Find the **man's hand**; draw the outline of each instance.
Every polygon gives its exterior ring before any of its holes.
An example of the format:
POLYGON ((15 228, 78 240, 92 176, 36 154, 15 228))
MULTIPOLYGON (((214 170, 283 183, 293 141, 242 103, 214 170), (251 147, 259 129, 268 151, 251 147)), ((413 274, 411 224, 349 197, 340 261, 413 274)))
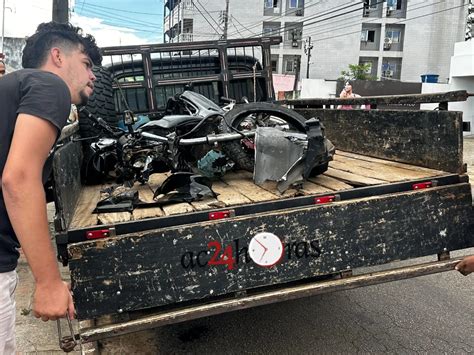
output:
POLYGON ((474 255, 466 257, 460 262, 455 266, 455 269, 465 276, 466 276, 471 273, 474 272, 474 255))
POLYGON ((75 311, 71 293, 70 294, 69 285, 65 282, 60 280, 56 282, 37 283, 34 295, 33 312, 36 318, 40 318, 44 321, 52 320, 56 320, 59 318, 65 317, 68 312, 70 319, 74 319, 74 315, 75 311))

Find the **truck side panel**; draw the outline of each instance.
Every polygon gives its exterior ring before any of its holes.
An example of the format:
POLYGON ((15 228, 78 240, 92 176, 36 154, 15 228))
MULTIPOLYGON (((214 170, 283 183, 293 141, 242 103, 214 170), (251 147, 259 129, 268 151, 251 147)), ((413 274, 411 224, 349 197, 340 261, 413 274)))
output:
POLYGON ((474 221, 470 185, 462 183, 454 185, 312 206, 308 207, 176 227, 69 245, 70 266, 74 295, 78 317, 83 319, 207 298, 265 286, 276 285, 343 270, 440 253, 445 250, 454 250, 474 246, 474 240, 471 236, 474 221), (249 256, 249 242, 260 232, 271 232, 280 239, 284 247, 282 258, 275 266, 270 268, 258 266, 249 256))
POLYGON ((72 135, 66 140, 62 142, 60 147, 54 152, 53 167, 53 173, 55 184, 54 188, 56 213, 55 220, 56 231, 62 231, 67 229, 73 216, 81 189, 81 178, 80 174, 83 155, 81 142, 74 142, 70 139, 75 135, 72 135))
POLYGON ((462 154, 462 112, 436 111, 345 110, 299 109, 295 110, 307 118, 319 117, 324 124, 327 136, 338 149, 411 164, 456 173, 464 173, 462 154))

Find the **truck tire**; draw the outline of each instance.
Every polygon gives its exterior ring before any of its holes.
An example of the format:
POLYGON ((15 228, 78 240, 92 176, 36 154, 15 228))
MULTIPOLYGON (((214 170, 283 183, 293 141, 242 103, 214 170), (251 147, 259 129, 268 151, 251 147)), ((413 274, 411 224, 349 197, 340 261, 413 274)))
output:
MULTIPOLYGON (((229 133, 235 133, 237 129, 239 131, 246 130, 241 125, 250 115, 259 114, 273 116, 287 123, 292 131, 306 133, 305 126, 306 119, 302 116, 294 111, 279 105, 268 103, 259 102, 255 103, 244 104, 237 106, 225 114, 219 126, 220 132, 229 133)), ((232 159, 238 168, 253 172, 254 168, 254 149, 248 148, 248 144, 243 144, 244 139, 222 143, 222 149, 230 159, 232 159)), ((246 138, 245 140, 253 143, 253 138, 246 138)))
MULTIPOLYGON (((93 70, 96 80, 94 83, 94 90, 85 107, 94 116, 103 118, 109 125, 117 127, 118 123, 118 117, 115 112, 115 108, 112 85, 113 81, 111 73, 105 67, 95 67, 93 70)), ((79 107, 79 123, 80 133, 83 138, 97 136, 103 134, 102 130, 94 126, 92 121, 86 114, 81 112, 79 107)))

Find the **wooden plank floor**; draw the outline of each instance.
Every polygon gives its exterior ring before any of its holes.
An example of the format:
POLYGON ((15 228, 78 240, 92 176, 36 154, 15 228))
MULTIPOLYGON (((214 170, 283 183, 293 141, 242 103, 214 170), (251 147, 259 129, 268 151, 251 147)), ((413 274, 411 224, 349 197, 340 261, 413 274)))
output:
MULTIPOLYGON (((228 173, 219 181, 214 181, 212 189, 219 196, 189 203, 179 203, 162 207, 137 209, 132 212, 109 213, 93 214, 92 212, 102 195, 100 191, 105 186, 88 186, 83 188, 70 228, 74 229, 103 224, 108 224, 199 211, 273 200, 306 195, 322 194, 351 189, 356 187, 382 184, 434 177, 447 174, 446 172, 430 169, 415 166, 341 151, 337 151, 333 160, 329 164, 329 169, 324 174, 305 181, 301 189, 291 188, 282 194, 278 192, 275 182, 268 181, 260 186, 254 185, 251 173, 244 171, 228 173)), ((138 191, 140 200, 147 202, 153 201, 153 193, 170 173, 152 175, 147 185, 136 184, 133 188, 138 191)))

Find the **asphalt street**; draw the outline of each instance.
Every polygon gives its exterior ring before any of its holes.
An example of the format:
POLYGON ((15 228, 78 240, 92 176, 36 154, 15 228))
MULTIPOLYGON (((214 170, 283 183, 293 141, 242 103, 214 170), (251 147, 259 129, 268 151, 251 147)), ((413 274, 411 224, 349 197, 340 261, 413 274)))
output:
MULTIPOLYGON (((235 354, 367 353, 388 353, 401 354, 425 353, 436 354, 440 353, 461 354, 474 352, 474 274, 466 277, 454 271, 439 274, 290 301, 196 320, 106 340, 101 345, 101 354, 178 354, 182 353, 235 354)), ((31 277, 25 264, 21 264, 19 269, 20 277, 23 281, 17 294, 19 304, 17 327, 18 350, 22 353, 41 354, 58 352, 56 325, 50 322, 45 324, 33 318, 27 311, 31 287, 31 277)), ((474 136, 465 140, 465 158, 472 181, 474 169, 474 136)), ((456 256, 474 253, 473 248, 450 254, 456 256)), ((436 260, 432 257, 417 259, 417 263, 436 260)), ((395 267, 407 265, 411 262, 396 263, 395 267)))

